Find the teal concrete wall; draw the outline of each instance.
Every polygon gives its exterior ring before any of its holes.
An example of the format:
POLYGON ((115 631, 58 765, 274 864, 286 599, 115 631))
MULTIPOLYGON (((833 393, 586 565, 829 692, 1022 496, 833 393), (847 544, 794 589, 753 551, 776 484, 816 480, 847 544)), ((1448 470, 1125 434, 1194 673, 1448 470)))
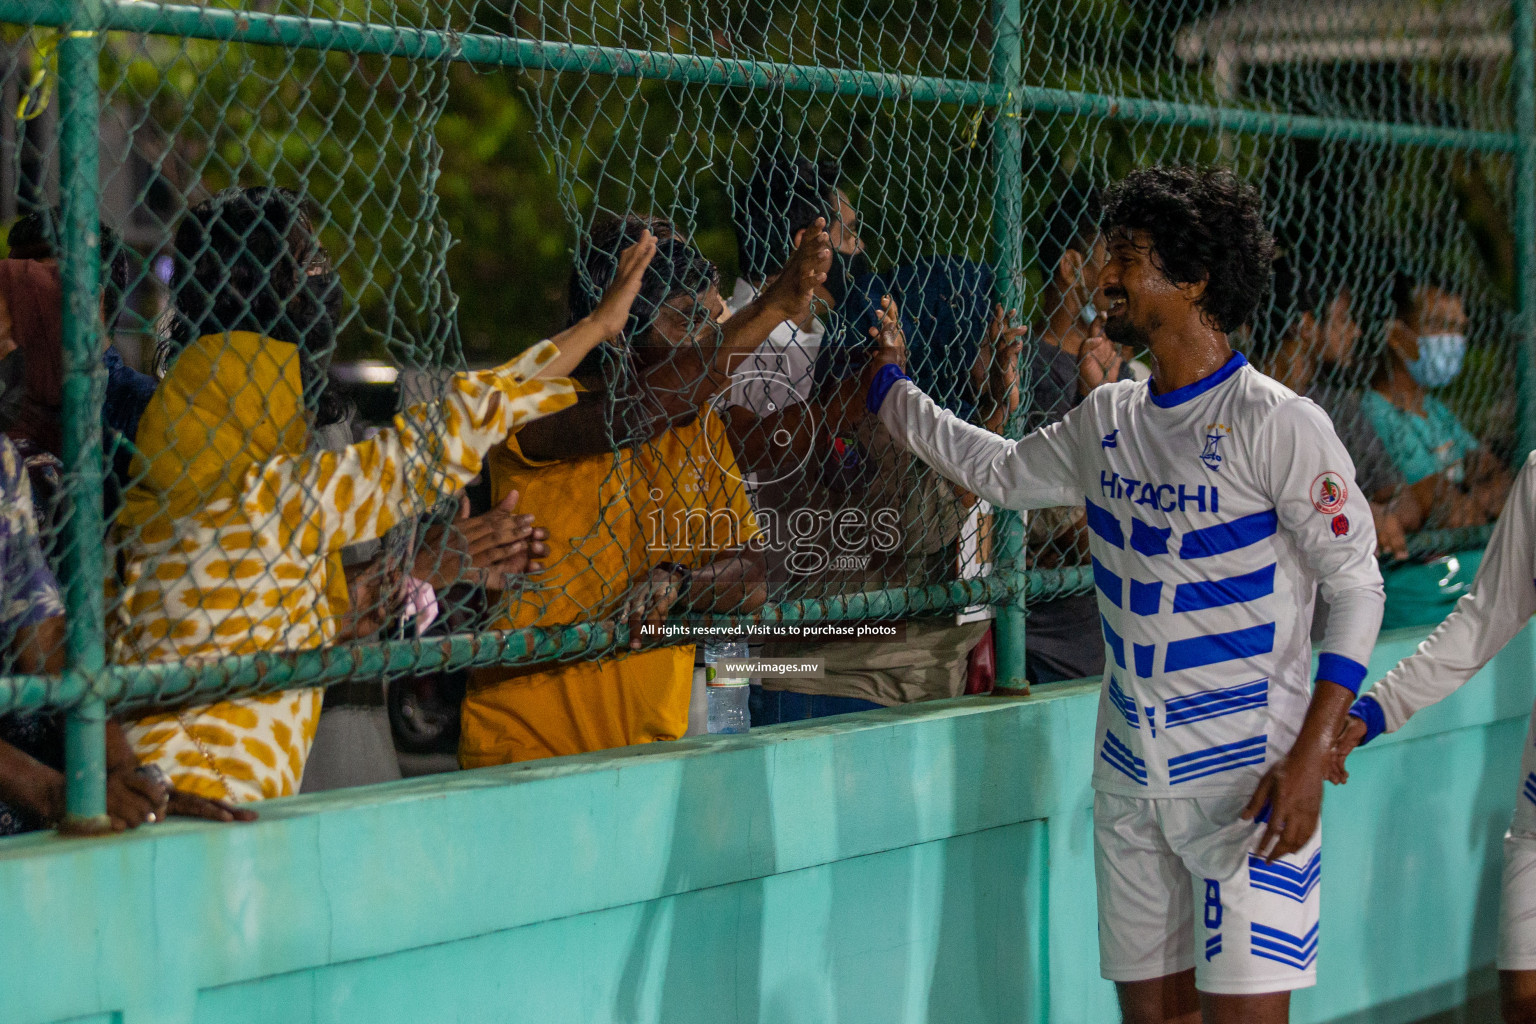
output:
MULTIPOLYGON (((1113 1022, 1112 990, 1098 978, 1089 789, 1096 688, 1074 683, 1021 699, 971 698, 723 737, 271 802, 252 826, 169 823, 98 841, 29 836, 0 842, 0 1023, 438 1022, 872 1024, 899 1022, 1113 1022)), ((1297 1021, 1410 1021, 1457 1003, 1491 982, 1501 835, 1513 804, 1536 655, 1529 629, 1463 693, 1357 755, 1351 785, 1327 795, 1321 985, 1297 998, 1297 1021)), ((1382 673, 1418 639, 1414 634, 1384 637, 1371 668, 1382 673)))

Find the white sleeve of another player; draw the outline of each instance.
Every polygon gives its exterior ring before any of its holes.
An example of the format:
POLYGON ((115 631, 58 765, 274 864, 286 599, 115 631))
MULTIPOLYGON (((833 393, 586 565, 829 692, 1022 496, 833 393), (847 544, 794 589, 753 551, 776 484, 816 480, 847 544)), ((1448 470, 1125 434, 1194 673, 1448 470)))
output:
POLYGON ((1354 466, 1324 411, 1308 399, 1294 397, 1275 409, 1261 431, 1260 453, 1268 462, 1270 492, 1281 528, 1295 541, 1300 555, 1318 579, 1321 595, 1329 604, 1328 626, 1320 650, 1318 677, 1357 691, 1364 679, 1369 658, 1379 632, 1384 606, 1384 588, 1376 556, 1377 541, 1368 501, 1355 483, 1354 466))
POLYGON ((1062 419, 1015 442, 968 423, 937 405, 912 382, 898 379, 887 394, 878 415, 894 439, 948 479, 996 505, 1017 510, 1080 504, 1084 498, 1072 455, 1073 429, 1088 403, 1081 404, 1062 419))
POLYGON ((1452 612, 1418 648, 1415 653, 1398 664, 1366 694, 1380 706, 1387 732, 1398 729, 1417 711, 1439 701, 1463 685, 1512 639, 1536 612, 1536 555, 1533 551, 1532 517, 1536 512, 1536 454, 1531 455, 1518 475, 1471 588, 1458 602, 1452 612))

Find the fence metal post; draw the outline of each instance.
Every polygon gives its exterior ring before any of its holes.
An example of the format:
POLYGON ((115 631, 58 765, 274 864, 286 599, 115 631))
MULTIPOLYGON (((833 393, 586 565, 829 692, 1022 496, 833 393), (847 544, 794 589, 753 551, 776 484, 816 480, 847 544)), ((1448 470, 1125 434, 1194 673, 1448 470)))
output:
MULTIPOLYGON (((993 205, 991 250, 999 301, 1007 308, 1025 313, 1022 275, 1023 215, 1023 146, 1022 123, 1023 78, 1020 0, 993 0, 992 82, 1003 95, 995 111, 992 135, 993 205)), ((1028 684, 1025 675, 1025 647, 1024 596, 1020 595, 997 606, 994 626, 997 660, 996 690, 1005 693, 1028 693, 1028 684)), ((995 571, 1023 572, 1023 524, 1017 512, 999 509, 994 512, 995 571)))
POLYGON ((61 208, 58 240, 63 301, 63 455, 68 481, 69 512, 63 524, 63 585, 67 618, 65 671, 84 684, 89 697, 67 714, 65 726, 66 814, 61 830, 88 834, 109 828, 106 803, 105 704, 99 693, 105 662, 103 604, 104 575, 102 449, 99 414, 102 369, 100 350, 102 329, 99 296, 99 33, 103 15, 97 0, 77 0, 71 23, 62 29, 58 47, 59 144, 61 208))
POLYGON ((1516 295, 1521 357, 1519 363, 1519 465, 1536 446, 1536 275, 1536 198, 1536 37, 1536 21, 1533 17, 1533 0, 1513 0, 1512 76, 1515 127, 1517 140, 1513 173, 1516 295))

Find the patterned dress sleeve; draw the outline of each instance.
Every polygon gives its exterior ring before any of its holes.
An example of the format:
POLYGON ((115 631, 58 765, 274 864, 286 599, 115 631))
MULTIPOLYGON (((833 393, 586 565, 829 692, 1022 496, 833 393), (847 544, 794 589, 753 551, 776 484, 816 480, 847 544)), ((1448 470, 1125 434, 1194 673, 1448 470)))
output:
POLYGON ((8 441, 0 436, 0 638, 8 646, 16 631, 63 613, 57 584, 43 555, 33 509, 30 485, 18 454, 8 441))
POLYGON ((295 545, 302 551, 330 553, 350 544, 380 536, 410 512, 414 501, 431 501, 465 485, 480 469, 483 454, 525 423, 573 404, 574 386, 566 379, 535 379, 538 372, 558 354, 558 347, 546 341, 497 369, 455 375, 442 401, 414 406, 395 418, 394 425, 368 440, 341 449, 273 459, 252 471, 241 496, 247 518, 254 523, 275 523, 284 546, 295 545))

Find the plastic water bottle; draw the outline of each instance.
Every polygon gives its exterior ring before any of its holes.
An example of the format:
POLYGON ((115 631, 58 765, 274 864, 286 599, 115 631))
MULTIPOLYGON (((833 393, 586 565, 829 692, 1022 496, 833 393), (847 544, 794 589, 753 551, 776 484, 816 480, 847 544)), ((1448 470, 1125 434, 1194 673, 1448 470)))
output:
POLYGON ((749 705, 749 679, 744 676, 727 676, 718 672, 717 665, 723 659, 744 659, 749 656, 748 645, 742 642, 714 642, 704 646, 705 676, 707 699, 707 729, 710 734, 739 734, 748 732, 750 726, 749 705))

